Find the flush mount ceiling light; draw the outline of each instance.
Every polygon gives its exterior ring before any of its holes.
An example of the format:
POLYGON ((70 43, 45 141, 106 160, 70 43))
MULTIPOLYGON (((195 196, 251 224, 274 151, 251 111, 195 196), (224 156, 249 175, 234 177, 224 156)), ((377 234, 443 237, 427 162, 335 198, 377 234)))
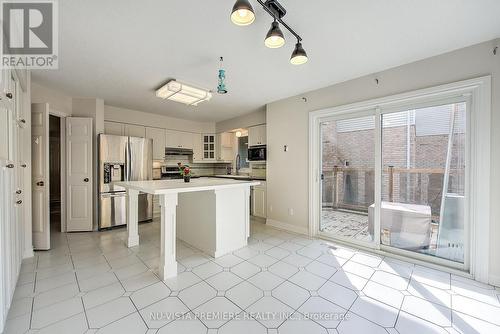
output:
POLYGON ((156 96, 161 98, 170 100, 188 105, 197 106, 199 103, 210 100, 212 96, 211 92, 205 89, 202 89, 187 85, 179 82, 173 79, 160 88, 156 90, 156 96))
MULTIPOLYGON (((298 65, 306 63, 308 59, 307 54, 302 46, 302 38, 291 28, 283 21, 283 17, 287 14, 285 8, 276 0, 256 0, 268 14, 272 16, 274 20, 271 25, 271 28, 267 34, 265 40, 265 45, 270 48, 277 48, 282 47, 285 43, 285 39, 283 33, 280 28, 280 24, 288 30, 297 40, 294 50, 290 59, 291 64, 298 65)), ((231 15, 232 22, 241 26, 248 25, 254 22, 255 18, 255 14, 253 8, 248 0, 237 0, 233 8, 231 15)))
POLYGON ((231 15, 231 19, 233 23, 240 26, 244 26, 252 24, 254 22, 255 18, 254 10, 248 0, 237 0, 233 8, 231 15))

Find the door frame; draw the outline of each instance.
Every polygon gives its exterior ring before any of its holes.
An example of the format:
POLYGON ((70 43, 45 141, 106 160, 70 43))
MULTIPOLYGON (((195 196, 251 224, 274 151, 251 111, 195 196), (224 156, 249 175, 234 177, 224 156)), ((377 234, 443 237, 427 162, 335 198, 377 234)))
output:
MULTIPOLYGON (((439 259, 423 259, 413 255, 399 252, 388 252, 385 247, 380 247, 379 229, 380 225, 378 210, 380 210, 380 201, 377 189, 381 189, 380 177, 375 176, 375 241, 372 250, 378 253, 390 256, 403 257, 408 261, 426 265, 472 277, 481 282, 490 283, 489 275, 490 185, 490 159, 491 131, 490 127, 491 105, 491 75, 394 95, 346 105, 309 112, 309 236, 326 237, 318 232, 321 215, 321 198, 320 193, 321 185, 320 174, 321 142, 320 123, 330 116, 341 117, 365 111, 375 112, 376 122, 380 122, 381 107, 385 112, 410 105, 429 103, 433 101, 461 96, 470 99, 470 178, 468 182, 470 186, 470 207, 468 219, 469 223, 469 242, 467 246, 469 259, 468 268, 461 266, 463 271, 458 271, 446 261, 439 259)), ((381 133, 376 133, 375 172, 377 176, 381 170, 381 133)), ((380 124, 376 124, 376 131, 380 128, 380 124)), ((360 246, 366 249, 366 244, 360 246)))
MULTIPOLYGON (((66 232, 66 117, 70 116, 66 113, 51 108, 49 103, 49 115, 52 115, 58 117, 60 121, 59 123, 60 129, 60 183, 61 187, 60 191, 61 203, 61 232, 66 232)), ((49 226, 50 228, 50 221, 49 226)))

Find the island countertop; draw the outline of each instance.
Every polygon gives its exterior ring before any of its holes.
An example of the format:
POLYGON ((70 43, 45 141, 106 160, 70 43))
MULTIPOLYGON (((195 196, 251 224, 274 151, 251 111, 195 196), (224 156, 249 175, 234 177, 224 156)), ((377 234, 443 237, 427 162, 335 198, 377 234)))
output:
POLYGON ((161 194, 176 193, 189 192, 204 191, 245 186, 252 186, 259 185, 260 181, 246 181, 230 179, 214 178, 200 178, 198 179, 193 179, 189 182, 184 182, 184 179, 162 180, 139 181, 117 182, 116 184, 127 189, 131 189, 150 194, 161 194))

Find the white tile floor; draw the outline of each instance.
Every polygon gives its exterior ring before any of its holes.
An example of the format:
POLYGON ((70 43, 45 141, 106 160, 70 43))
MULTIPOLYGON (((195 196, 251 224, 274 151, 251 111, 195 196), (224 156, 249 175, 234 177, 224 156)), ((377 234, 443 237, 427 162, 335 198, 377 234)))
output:
POLYGON ((500 333, 500 290, 467 279, 388 258, 377 257, 346 248, 336 247, 322 240, 314 240, 270 228, 254 222, 249 246, 217 259, 211 258, 181 242, 177 246, 179 276, 161 283, 156 274, 159 252, 159 224, 140 225, 141 246, 129 249, 124 245, 125 229, 96 233, 59 234, 53 235, 53 250, 46 252, 37 252, 35 258, 24 262, 5 333, 159 333, 209 334, 244 333, 282 334, 293 333, 387 333, 500 333))

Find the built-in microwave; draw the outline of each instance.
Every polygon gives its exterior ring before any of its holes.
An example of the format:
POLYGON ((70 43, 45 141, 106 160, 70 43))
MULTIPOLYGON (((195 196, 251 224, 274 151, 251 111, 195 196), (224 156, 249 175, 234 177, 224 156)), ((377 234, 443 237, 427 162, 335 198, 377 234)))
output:
POLYGON ((265 144, 260 146, 252 146, 248 148, 248 160, 251 161, 266 161, 266 148, 265 144))

